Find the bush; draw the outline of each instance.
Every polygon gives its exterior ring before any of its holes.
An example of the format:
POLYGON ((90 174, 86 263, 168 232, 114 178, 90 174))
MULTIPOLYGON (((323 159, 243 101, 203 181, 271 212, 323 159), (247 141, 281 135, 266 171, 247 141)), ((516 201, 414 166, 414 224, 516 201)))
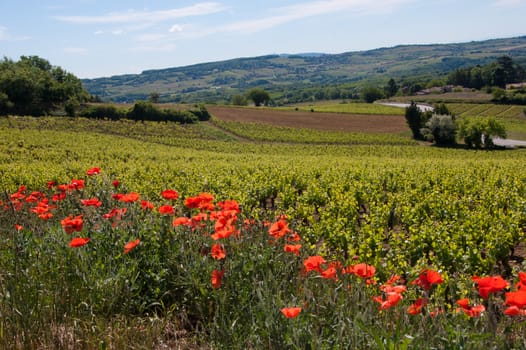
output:
POLYGON ((123 109, 119 109, 113 105, 102 104, 100 105, 93 105, 84 110, 79 113, 82 117, 97 119, 103 119, 118 120, 126 117, 126 113, 123 109))
POLYGON ((384 96, 383 92, 379 89, 375 87, 364 87, 361 92, 361 96, 364 101, 368 103, 372 103, 376 100, 383 98, 384 96))
POLYGON ((487 118, 468 118, 460 120, 459 135, 464 141, 467 146, 471 148, 484 148, 489 149, 495 147, 493 140, 494 137, 506 138, 507 134, 504 125, 493 117, 487 118))
POLYGON ((451 115, 445 115, 433 114, 431 118, 425 123, 426 127, 421 130, 421 133, 427 140, 435 142, 438 145, 446 146, 449 145, 454 145, 456 142, 457 125, 454 119, 451 115))

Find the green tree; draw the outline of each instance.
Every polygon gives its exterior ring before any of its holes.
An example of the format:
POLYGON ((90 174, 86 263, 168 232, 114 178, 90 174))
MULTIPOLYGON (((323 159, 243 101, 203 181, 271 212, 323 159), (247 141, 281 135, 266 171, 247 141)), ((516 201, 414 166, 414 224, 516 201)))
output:
POLYGON ((395 95, 398 91, 399 87, 393 78, 391 78, 388 82, 386 87, 384 89, 386 97, 391 97, 395 95))
POLYGON ((160 96, 160 95, 157 91, 153 91, 152 93, 151 91, 148 101, 155 104, 159 102, 160 96))
POLYGON ((421 129, 425 126, 426 118, 424 113, 420 109, 414 101, 411 101, 410 105, 406 108, 405 113, 405 117, 408 125, 412 132, 414 139, 423 139, 423 135, 421 133, 421 129))
POLYGON ((493 140, 495 137, 506 138, 507 136, 506 130, 503 124, 493 117, 486 118, 463 118, 460 123, 459 130, 459 135, 464 141, 467 146, 471 148, 483 148, 490 149, 495 147, 493 140))
POLYGON ((232 105, 241 106, 245 106, 247 105, 247 101, 246 97, 240 94, 235 94, 234 96, 233 94, 231 101, 232 105))
POLYGON ((430 119, 426 122, 425 127, 421 131, 422 135, 429 141, 435 142, 435 144, 442 146, 450 146, 456 144, 457 125, 454 119, 451 115, 445 115, 433 114, 430 119))
POLYGON ((271 98, 270 97, 269 93, 263 89, 259 88, 254 88, 250 90, 246 93, 247 99, 254 101, 255 106, 267 105, 271 98))
POLYGON ((371 103, 375 101, 384 97, 384 96, 383 92, 379 89, 375 87, 371 86, 366 86, 368 87, 364 87, 361 91, 361 95, 362 99, 363 100, 368 103, 371 103))

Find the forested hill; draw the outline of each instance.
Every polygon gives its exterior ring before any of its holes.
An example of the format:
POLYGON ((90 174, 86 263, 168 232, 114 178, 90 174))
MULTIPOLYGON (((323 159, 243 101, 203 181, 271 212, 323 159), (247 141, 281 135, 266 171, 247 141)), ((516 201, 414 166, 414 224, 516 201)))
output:
POLYGON ((133 74, 83 80, 84 87, 92 94, 98 96, 104 100, 122 102, 148 98, 152 92, 158 93, 162 101, 185 102, 202 102, 229 101, 232 95, 245 92, 252 87, 262 87, 277 96, 283 97, 312 87, 335 86, 350 88, 364 84, 384 84, 390 77, 400 81, 411 79, 428 79, 439 78, 458 68, 488 63, 504 55, 510 55, 517 64, 526 65, 526 36, 521 37, 452 44, 406 45, 365 51, 334 54, 271 55, 251 58, 240 58, 224 61, 199 64, 189 66, 145 71, 140 74, 133 74))

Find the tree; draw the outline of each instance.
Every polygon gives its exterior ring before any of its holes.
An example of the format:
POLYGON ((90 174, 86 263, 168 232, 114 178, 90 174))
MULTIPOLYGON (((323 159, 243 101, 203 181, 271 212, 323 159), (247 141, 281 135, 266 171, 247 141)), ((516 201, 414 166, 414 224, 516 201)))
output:
POLYGON ((361 96, 364 101, 368 103, 372 103, 376 100, 383 98, 384 96, 383 92, 379 89, 375 87, 369 86, 365 87, 361 90, 361 96))
POLYGON ((264 90, 260 88, 254 88, 250 90, 246 93, 247 99, 254 101, 255 106, 261 106, 262 104, 267 105, 270 100, 270 96, 269 93, 264 90))
POLYGON ((148 101, 155 104, 159 102, 160 96, 160 94, 158 92, 155 91, 151 92, 148 101))
POLYGON ((495 137, 506 138, 507 134, 504 125, 492 116, 487 118, 465 118, 461 120, 459 130, 459 135, 464 141, 469 148, 483 148, 490 149, 495 147, 493 140, 495 137))
POLYGON ((425 127, 421 130, 421 134, 429 141, 435 142, 437 145, 444 146, 450 146, 456 144, 457 125, 452 115, 447 115, 433 114, 430 119, 426 122, 425 127))
POLYGON ((391 78, 388 82, 387 86, 384 88, 386 97, 390 97, 394 96, 398 92, 399 86, 398 86, 393 78, 391 78))
POLYGON ((408 125, 412 132, 414 139, 419 139, 419 140, 423 139, 423 135, 421 134, 421 130, 424 126, 427 120, 427 116, 420 109, 414 101, 411 101, 411 103, 407 108, 406 106, 405 117, 408 125))
POLYGON ((231 101, 232 105, 241 106, 245 106, 247 105, 247 101, 245 96, 238 94, 234 95, 233 94, 231 101))

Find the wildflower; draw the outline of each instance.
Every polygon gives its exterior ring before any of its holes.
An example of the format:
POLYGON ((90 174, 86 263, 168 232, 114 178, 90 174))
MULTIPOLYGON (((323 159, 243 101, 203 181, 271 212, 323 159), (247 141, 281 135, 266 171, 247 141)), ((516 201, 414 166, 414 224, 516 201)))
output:
POLYGON ((83 220, 81 215, 73 217, 72 215, 71 215, 61 220, 61 224, 64 229, 66 233, 70 234, 76 231, 80 232, 81 230, 82 232, 83 224, 83 220))
POLYGON ((85 184, 85 183, 83 179, 72 179, 70 183, 67 186, 68 190, 72 191, 73 190, 80 190, 84 188, 85 184))
POLYGON ((167 189, 161 192, 161 196, 165 199, 170 200, 177 200, 179 196, 178 192, 172 189, 167 189))
POLYGON ((87 244, 90 240, 90 238, 87 238, 78 237, 74 238, 70 241, 69 246, 74 248, 81 247, 87 244))
POLYGON ((333 264, 332 264, 325 269, 326 270, 321 271, 320 275, 321 275, 322 278, 327 279, 337 280, 337 273, 336 266, 333 264))
POLYGON ((287 318, 296 318, 302 310, 302 308, 300 307, 285 307, 287 308, 283 308, 280 310, 283 315, 287 318))
POLYGON ((372 278, 375 274, 376 270, 374 266, 373 265, 369 265, 365 263, 358 263, 360 264, 352 265, 346 269, 346 273, 351 273, 359 277, 364 279, 368 279, 372 278))
POLYGON ((387 292, 389 293, 385 293, 385 298, 382 298, 382 296, 378 296, 374 297, 373 298, 374 301, 379 303, 380 304, 379 309, 381 310, 385 310, 390 308, 398 304, 399 301, 403 299, 403 297, 401 293, 395 292, 387 292))
POLYGON ((86 175, 89 176, 91 176, 100 174, 100 168, 98 167, 94 167, 92 168, 91 168, 86 171, 86 175))
POLYGON ((23 226, 18 224, 15 224, 14 226, 16 231, 18 231, 18 232, 22 230, 23 230, 23 226))
POLYGON ((213 270, 212 272, 211 281, 212 287, 216 289, 220 287, 223 276, 225 272, 224 270, 218 271, 220 270, 213 270))
POLYGON ((214 210, 215 208, 213 204, 211 203, 214 199, 213 195, 209 193, 202 193, 197 196, 193 197, 189 197, 185 199, 185 206, 188 208, 193 209, 210 210, 214 210))
POLYGON ((106 219, 110 219, 115 217, 119 220, 121 219, 123 215, 127 212, 127 208, 113 208, 107 213, 102 215, 103 218, 106 219))
POLYGON ((287 241, 292 242, 297 242, 301 240, 301 238, 297 232, 293 232, 287 237, 287 241))
POLYGON ((442 276, 437 272, 433 270, 425 270, 420 273, 419 278, 418 278, 411 283, 413 285, 417 285, 426 290, 430 290, 431 289, 433 284, 439 284, 443 282, 442 276))
POLYGON ((55 181, 48 181, 47 184, 47 189, 49 189, 49 190, 53 188, 53 187, 57 185, 57 182, 55 181))
POLYGON ((169 205, 163 205, 158 208, 158 210, 159 214, 166 215, 173 215, 175 214, 175 210, 174 210, 173 206, 169 205))
POLYGON ((424 306, 428 304, 428 299, 426 298, 419 298, 412 304, 411 304, 407 310, 409 314, 414 315, 420 314, 421 313, 424 306))
POLYGON ((63 200, 66 198, 66 192, 60 192, 56 194, 55 194, 52 196, 52 200, 56 202, 63 200))
POLYGON ((175 227, 183 225, 189 225, 190 223, 190 219, 186 217, 179 217, 174 219, 172 225, 175 227))
POLYGON ((91 206, 98 207, 102 206, 102 202, 96 198, 92 198, 90 199, 82 199, 81 202, 84 206, 91 206))
POLYGON ((519 278, 519 282, 517 283, 516 288, 519 290, 526 290, 526 272, 519 272, 518 274, 519 278))
POLYGON ((289 244, 285 244, 284 247, 284 251, 286 252, 290 252, 298 256, 299 256, 302 245, 300 244, 293 245, 289 244))
POLYGON ((483 304, 473 306, 469 305, 469 299, 465 298, 458 300, 457 303, 461 308, 461 309, 464 313, 470 317, 479 317, 484 310, 485 312, 485 308, 483 304))
POLYGON ((146 200, 142 200, 141 202, 141 206, 143 210, 153 210, 154 208, 154 204, 146 200))
POLYGON ((113 180, 112 183, 113 186, 116 190, 120 185, 120 181, 116 179, 117 180, 113 180))
POLYGON ((304 260, 304 267, 306 272, 313 271, 317 271, 321 273, 322 271, 321 265, 326 263, 326 261, 323 257, 319 256, 311 256, 304 260))
POLYGON ((269 229, 269 233, 273 238, 277 239, 282 237, 291 232, 290 228, 289 230, 288 224, 285 219, 281 219, 276 222, 273 223, 269 229))
POLYGON ((211 255, 213 259, 219 260, 224 259, 226 256, 226 252, 223 246, 217 243, 213 245, 211 249, 211 255))
POLYGON ((500 276, 493 276, 483 277, 473 276, 472 279, 478 285, 479 293, 482 298, 487 299, 490 293, 495 293, 501 291, 509 286, 508 282, 500 276))
POLYGON ((512 306, 515 306, 519 308, 525 308, 526 306, 526 291, 524 290, 520 290, 518 291, 505 293, 505 304, 512 306))
POLYGON ((121 195, 119 199, 118 200, 122 202, 129 203, 138 201, 140 199, 140 195, 139 194, 135 192, 131 192, 131 193, 121 195))
POLYGON ((231 211, 237 213, 241 212, 240 211, 239 203, 237 201, 233 200, 225 200, 227 201, 219 202, 217 203, 221 210, 226 211, 231 211))
POLYGON ((124 249, 124 253, 122 254, 126 254, 128 253, 134 248, 138 245, 139 245, 140 241, 141 240, 137 239, 133 241, 131 241, 125 244, 124 249))

